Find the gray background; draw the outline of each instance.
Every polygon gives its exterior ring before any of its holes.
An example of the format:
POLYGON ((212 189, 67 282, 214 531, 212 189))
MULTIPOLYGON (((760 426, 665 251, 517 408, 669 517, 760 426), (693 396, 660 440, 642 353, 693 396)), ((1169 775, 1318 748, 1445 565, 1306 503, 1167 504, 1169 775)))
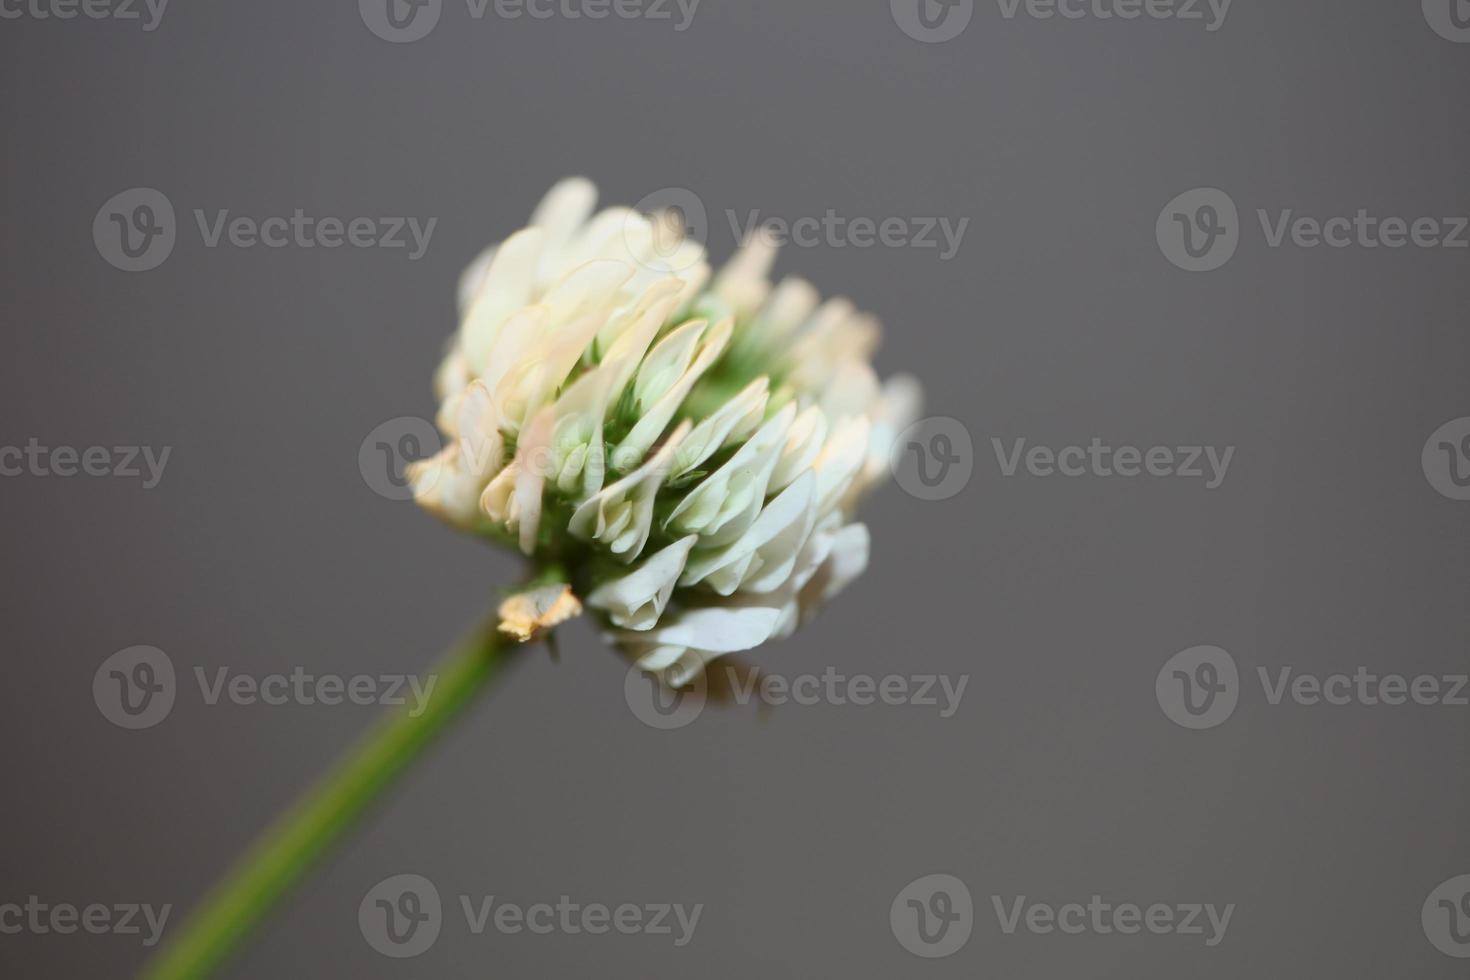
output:
MULTIPOLYGON (((958 497, 924 503, 891 486, 870 503, 874 565, 812 628, 752 658, 775 673, 944 673, 971 677, 957 716, 914 705, 711 709, 676 733, 645 728, 624 705, 622 664, 583 624, 564 631, 561 662, 535 651, 430 756, 231 966, 235 977, 746 976, 1453 977, 1466 971, 1427 942, 1418 913, 1432 887, 1470 869, 1464 756, 1470 708, 1268 706, 1253 670, 1464 672, 1470 507, 1433 492, 1418 459, 1431 430, 1469 412, 1466 250, 1268 249, 1253 213, 1467 215, 1465 91, 1470 49, 1435 36, 1415 2, 1237 2, 1216 34, 1196 22, 1007 19, 983 2, 963 35, 937 46, 907 38, 881 1, 704 2, 683 34, 666 21, 471 20, 455 0, 425 40, 392 46, 369 33, 351 2, 171 6, 156 32, 113 21, 0 20, 5 272, 2 443, 173 446, 164 482, 20 477, 0 481, 7 638, 0 901, 175 903, 175 923, 228 862, 377 716, 365 707, 204 705, 191 671, 421 672, 518 572, 516 562, 371 491, 356 466, 359 442, 384 419, 433 412, 428 378, 454 320, 454 278, 478 247, 520 226, 554 178, 585 172, 612 203, 683 185, 709 204, 715 258, 732 249, 724 211, 973 219, 957 258, 922 249, 792 248, 779 264, 878 313, 888 329, 879 368, 921 376, 931 413, 962 419, 976 441, 975 478, 958 497), (1227 481, 1000 478, 990 438, 1066 446, 1098 436, 1115 443, 1236 445, 1227 481), (517 901, 704 903, 694 943, 675 950, 666 936, 471 936, 455 909, 459 893, 517 901), (188 214, 194 207, 243 214, 438 216, 430 251, 204 248, 188 214), (1003 935, 990 896, 1085 902, 1094 892, 1112 901, 1236 903, 1228 937, 1003 935), (414 961, 382 958, 359 935, 356 906, 376 881, 404 871, 429 876, 453 907, 437 945, 414 961), (1153 226, 1165 201, 1197 185, 1227 189, 1247 224, 1239 252, 1221 271, 1185 274, 1161 256, 1153 226), (1176 727, 1155 702, 1154 675, 1173 653, 1206 642, 1228 649, 1247 679, 1235 717, 1209 732, 1176 727), (162 647, 186 677, 172 716, 146 732, 114 728, 89 696, 101 660, 134 643, 162 647), (180 213, 179 245, 159 269, 127 275, 99 258, 89 227, 104 200, 135 185, 162 189, 180 213), (890 933, 889 902, 912 879, 940 871, 965 880, 978 907, 974 936, 950 959, 917 960, 890 933)), ((145 958, 135 936, 0 936, 0 972, 15 977, 126 976, 145 958)))

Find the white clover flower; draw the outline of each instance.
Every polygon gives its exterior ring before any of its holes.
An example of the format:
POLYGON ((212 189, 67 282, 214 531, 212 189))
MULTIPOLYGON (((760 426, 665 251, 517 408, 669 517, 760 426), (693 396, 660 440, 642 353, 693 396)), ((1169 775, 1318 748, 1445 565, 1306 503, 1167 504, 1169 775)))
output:
POLYGON ((543 566, 565 569, 572 590, 522 602, 511 628, 523 639, 585 604, 638 664, 682 686, 712 659, 786 636, 866 568, 869 534, 852 516, 861 497, 885 472, 895 438, 918 413, 919 386, 902 376, 881 385, 868 361, 880 335, 877 322, 840 298, 821 303, 814 287, 799 279, 769 282, 775 250, 758 234, 713 278, 701 245, 671 235, 668 221, 617 207, 593 214, 596 191, 586 179, 568 179, 552 188, 524 229, 478 256, 460 279, 461 324, 435 377, 446 447, 409 470, 417 502, 454 526, 517 546, 543 566))

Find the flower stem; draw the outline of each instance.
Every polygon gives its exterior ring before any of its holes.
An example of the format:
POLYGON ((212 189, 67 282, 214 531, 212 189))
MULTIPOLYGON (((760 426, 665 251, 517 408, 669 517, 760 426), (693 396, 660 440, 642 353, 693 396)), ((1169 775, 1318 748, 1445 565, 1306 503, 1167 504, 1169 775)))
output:
POLYGON ((416 717, 404 706, 382 719, 343 760, 287 812, 253 845, 230 873, 204 900, 175 936, 144 969, 143 980, 191 980, 208 976, 393 780, 507 661, 515 645, 498 634, 493 618, 450 650, 434 669, 437 680, 433 693, 416 717))

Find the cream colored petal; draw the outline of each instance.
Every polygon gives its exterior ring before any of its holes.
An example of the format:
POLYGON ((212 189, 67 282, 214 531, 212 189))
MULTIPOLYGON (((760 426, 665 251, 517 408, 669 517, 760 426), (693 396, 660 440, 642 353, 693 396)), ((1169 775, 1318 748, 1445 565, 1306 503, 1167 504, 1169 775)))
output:
POLYGON ((751 326, 752 338, 765 345, 776 345, 784 342, 796 334, 800 326, 811 319, 820 301, 820 295, 813 285, 804 279, 789 277, 781 282, 772 293, 767 303, 756 315, 751 326))
POLYGON ((519 544, 525 554, 532 554, 535 549, 542 507, 542 493, 547 473, 551 439, 555 420, 554 406, 547 406, 537 414, 526 428, 517 447, 516 459, 519 471, 516 478, 514 494, 519 523, 519 544))
POLYGON ((530 641, 552 628, 581 614, 582 606, 567 584, 553 584, 529 590, 509 597, 501 603, 498 609, 499 622, 498 629, 522 642, 530 641))
POLYGON ((601 259, 611 259, 625 262, 632 266, 636 261, 636 257, 628 247, 626 230, 629 226, 646 220, 633 209, 615 205, 598 212, 581 228, 566 248, 565 257, 570 266, 574 266, 601 259))
POLYGON ((479 508, 492 521, 510 531, 514 531, 518 521, 518 515, 515 509, 515 501, 514 492, 520 473, 517 463, 513 460, 499 472, 486 486, 479 499, 479 508))
POLYGON ((769 274, 779 249, 768 229, 762 228, 756 230, 741 246, 715 279, 711 289, 719 298, 738 311, 749 314, 764 304, 771 293, 769 274))
POLYGON ((502 467, 504 442, 499 427, 499 420, 491 394, 483 382, 477 380, 467 386, 457 403, 455 430, 459 447, 461 463, 466 470, 485 480, 489 479, 502 467))
POLYGON ((488 246, 475 256, 462 272, 458 280, 456 289, 457 309, 461 319, 465 316, 478 293, 499 246, 498 242, 488 246))
POLYGON ((530 225, 545 230, 547 247, 538 270, 538 281, 549 281, 555 278, 559 270, 566 268, 561 264, 565 251, 594 210, 597 197, 596 185, 585 178, 575 177, 562 180, 551 188, 534 211, 530 225))
POLYGON ((481 483, 476 477, 464 471, 459 464, 459 451, 457 445, 451 444, 429 458, 409 464, 405 472, 416 502, 420 506, 447 522, 459 526, 468 526, 474 523, 476 516, 476 503, 481 483))
POLYGON ((573 268, 544 294, 539 303, 547 308, 550 322, 557 323, 595 312, 608 316, 625 300, 621 290, 631 277, 634 270, 630 263, 612 260, 594 260, 573 268))
POLYGON ((459 342, 472 373, 483 375, 491 359, 502 328, 512 315, 533 300, 534 270, 545 244, 544 232, 529 227, 516 233, 499 246, 467 310, 459 332, 459 342))
POLYGON ((867 363, 860 360, 848 359, 834 366, 828 376, 825 389, 821 393, 819 404, 828 418, 835 422, 857 416, 866 416, 879 399, 881 390, 877 375, 867 363))
POLYGON ((814 465, 817 476, 817 512, 820 517, 835 509, 858 474, 866 460, 870 425, 865 416, 842 421, 829 439, 814 465))
POLYGON ((636 351, 636 356, 640 361, 660 329, 674 312, 678 303, 679 283, 672 279, 664 279, 654 283, 639 293, 636 300, 611 316, 599 331, 594 348, 598 357, 610 356, 615 349, 625 352, 636 351))
POLYGON ((558 325, 524 355, 521 364, 502 379, 496 391, 496 403, 502 425, 511 429, 540 410, 566 381, 587 347, 592 341, 601 322, 600 315, 588 313, 575 320, 558 325))
POLYGON ((442 401, 463 390, 473 379, 466 359, 455 343, 448 351, 435 372, 433 379, 433 389, 436 397, 442 401))

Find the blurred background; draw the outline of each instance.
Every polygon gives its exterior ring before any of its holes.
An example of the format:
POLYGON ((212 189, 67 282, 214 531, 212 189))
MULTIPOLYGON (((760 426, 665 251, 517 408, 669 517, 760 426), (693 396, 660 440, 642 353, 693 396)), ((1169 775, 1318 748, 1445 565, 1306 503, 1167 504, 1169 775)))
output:
POLYGON ((874 537, 872 566, 811 628, 748 658, 774 676, 935 679, 925 701, 713 704, 672 731, 647 725, 625 695, 625 666, 583 622, 561 631, 561 659, 530 650, 229 966, 227 977, 884 976, 1461 977, 1470 946, 1463 749, 1470 565, 1467 184, 1470 11, 1461 0, 1207 3, 674 0, 459 0, 163 5, 6 0, 0 7, 4 199, 0 454, 6 639, 0 907, 0 972, 12 977, 131 976, 148 956, 149 929, 60 932, 24 906, 171 906, 164 937, 251 839, 375 720, 379 706, 206 697, 219 677, 419 675, 520 573, 516 559, 450 531, 393 494, 401 460, 374 459, 369 436, 389 421, 434 413, 430 376, 455 321, 455 278, 480 248, 523 225, 541 194, 562 175, 591 176, 613 204, 681 187, 700 201, 716 262, 756 217, 803 229, 777 264, 879 315, 887 328, 878 368, 921 378, 929 417, 911 459, 944 449, 956 475, 936 494, 903 472, 864 511, 874 537), (693 934, 475 931, 462 907, 492 902, 702 906, 693 934), (359 906, 398 874, 431 881, 444 905, 437 939, 412 959, 383 955, 359 924, 359 906), (1012 911, 1093 901, 1231 909, 1228 928, 1066 932, 1012 911), (1014 452, 1091 445, 1231 454, 1221 479, 1085 467, 1071 477, 1014 452), (176 674, 173 703, 141 728, 104 706, 108 657, 138 645, 163 651, 176 674), (1436 678, 1437 695, 1392 706, 1355 683, 1341 704, 1311 703, 1311 680, 1360 673, 1436 678), (304 221, 369 219, 354 245, 251 244, 250 229, 300 212, 304 221), (946 716, 942 685, 964 689, 946 716))

